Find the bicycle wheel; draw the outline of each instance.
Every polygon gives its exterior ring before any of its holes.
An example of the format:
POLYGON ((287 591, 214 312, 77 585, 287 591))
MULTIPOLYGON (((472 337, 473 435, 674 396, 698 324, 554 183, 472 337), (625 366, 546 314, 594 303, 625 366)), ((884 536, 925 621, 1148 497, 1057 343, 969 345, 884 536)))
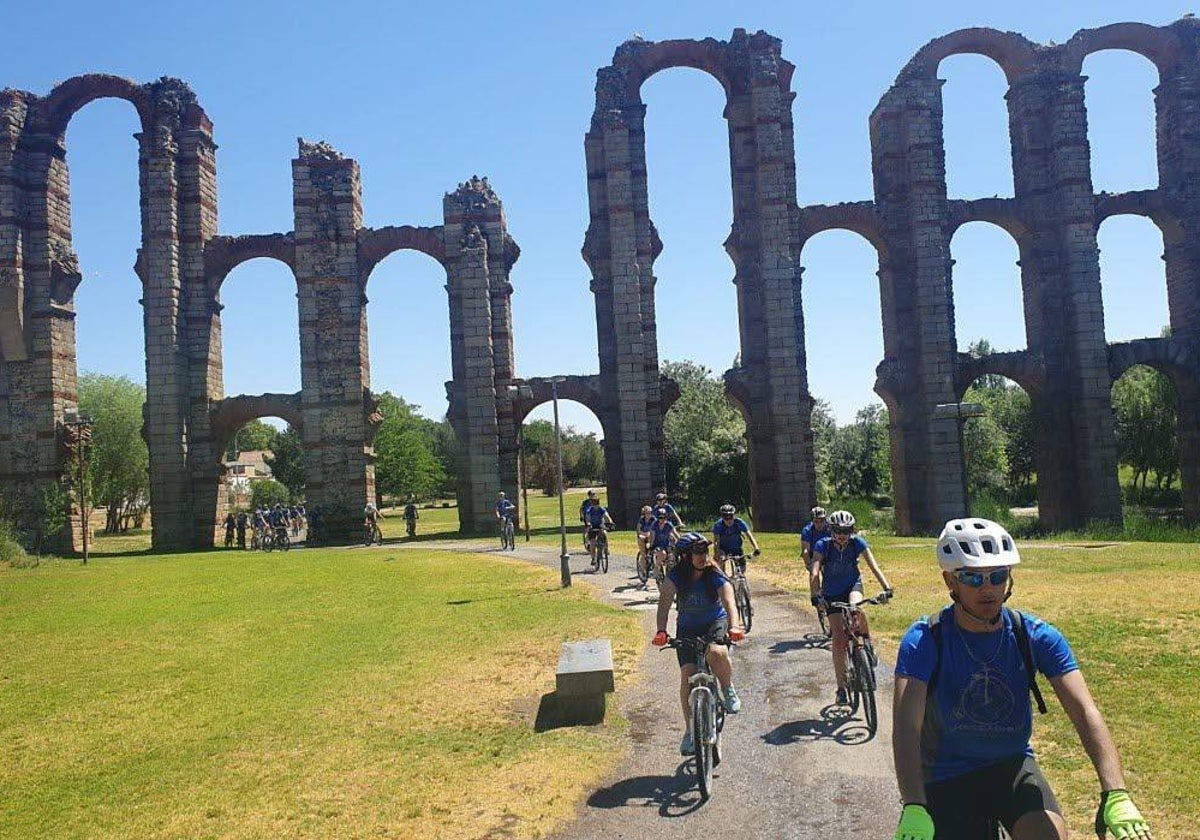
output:
POLYGON ((636 564, 636 573, 640 583, 644 585, 648 582, 649 576, 648 559, 645 551, 639 551, 637 555, 636 564))
POLYGON ((735 583, 735 600, 742 625, 745 631, 749 632, 752 624, 753 612, 749 588, 748 584, 744 578, 738 577, 735 583))
POLYGON ((856 713, 858 709, 860 698, 859 679, 857 673, 857 669, 854 658, 849 649, 846 654, 846 686, 848 697, 848 704, 852 715, 856 713))
POLYGON ((267 552, 273 551, 274 547, 274 537, 270 534, 264 534, 262 541, 263 550, 267 552))
POLYGON ((861 698, 864 717, 868 731, 872 737, 876 733, 878 721, 875 692, 875 684, 874 673, 865 649, 860 647, 853 652, 858 687, 861 698))
POLYGON ((712 795, 713 745, 711 738, 714 733, 710 733, 713 698, 709 689, 699 688, 691 693, 691 723, 697 778, 701 799, 706 800, 712 795))
POLYGON ((280 533, 278 540, 280 550, 285 551, 290 550, 290 539, 286 533, 280 533))
POLYGON ((831 638, 831 632, 826 611, 818 606, 817 608, 817 612, 819 624, 823 635, 827 638, 831 638))
POLYGON ((609 567, 609 549, 607 535, 603 533, 600 538, 600 542, 597 549, 601 560, 602 573, 607 574, 609 567))

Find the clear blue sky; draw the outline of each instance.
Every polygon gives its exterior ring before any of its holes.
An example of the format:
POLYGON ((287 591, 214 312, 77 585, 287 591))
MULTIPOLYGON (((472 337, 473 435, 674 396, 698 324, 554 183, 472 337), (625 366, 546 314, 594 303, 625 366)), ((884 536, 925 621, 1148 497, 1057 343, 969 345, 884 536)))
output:
MULTIPOLYGON (((595 321, 588 271, 579 254, 588 218, 582 141, 592 109, 595 73, 634 32, 648 39, 729 37, 734 27, 763 29, 783 39, 785 57, 797 65, 795 114, 800 204, 831 203, 872 197, 867 116, 903 65, 928 40, 967 25, 1016 30, 1036 41, 1066 41, 1077 29, 1128 20, 1166 25, 1190 8, 1173 2, 840 2, 551 2, 359 3, 265 2, 63 3, 9 4, 0 84, 47 94, 55 82, 86 72, 117 73, 145 82, 166 74, 188 80, 216 127, 222 234, 283 232, 292 228, 290 168, 298 137, 326 140, 362 165, 365 224, 440 224, 442 194, 472 174, 487 175, 505 203, 511 231, 523 250, 513 276, 517 373, 525 376, 597 372, 595 321)), ((719 85, 701 72, 681 69, 658 74, 644 86, 651 212, 666 246, 657 264, 661 358, 694 360, 722 372, 738 352, 732 267, 721 246, 731 222, 727 137, 719 85)), ((75 239, 85 277, 77 296, 80 368, 145 379, 139 288, 131 267, 139 244, 135 117, 130 105, 104 99, 81 110, 68 130, 75 239)), ((813 393, 829 401, 842 423, 875 397, 870 388, 882 348, 875 252, 852 234, 831 231, 812 240, 803 253, 809 372, 813 393)), ((444 381, 451 377, 445 277, 432 259, 403 252, 382 262, 368 286, 373 388, 396 392, 437 418, 445 412, 444 381)), ((294 282, 281 264, 258 259, 235 270, 223 288, 225 381, 228 394, 298 390, 300 377, 294 282)), ((1156 186, 1151 64, 1132 53, 1104 52, 1085 63, 1095 187, 1115 191, 1156 186)), ((986 58, 962 55, 943 62, 949 195, 954 199, 1013 194, 1002 75, 986 58)), ((1015 243, 998 229, 978 222, 963 228, 952 241, 960 348, 981 337, 1000 350, 1025 346, 1015 243)), ((1133 217, 1107 220, 1099 234, 1109 340, 1157 335, 1167 320, 1161 236, 1149 221, 1133 217)), ((565 405, 564 422, 598 432, 598 422, 585 408, 565 405)))

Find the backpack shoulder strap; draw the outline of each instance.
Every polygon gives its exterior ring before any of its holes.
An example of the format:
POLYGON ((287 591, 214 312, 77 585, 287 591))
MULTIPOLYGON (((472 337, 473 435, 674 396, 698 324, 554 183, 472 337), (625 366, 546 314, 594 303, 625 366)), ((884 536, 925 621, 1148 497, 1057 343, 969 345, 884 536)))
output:
POLYGON ((1036 679, 1037 672, 1034 664, 1029 636, 1024 617, 1019 611, 1005 607, 1009 615, 1018 646, 1026 671, 1029 689, 1035 700, 1040 714, 1047 714, 1047 708, 1036 679))
POLYGON ((927 687, 927 694, 931 696, 939 675, 941 660, 942 632, 942 627, 940 623, 941 611, 928 616, 928 622, 930 627, 935 649, 935 661, 927 687))

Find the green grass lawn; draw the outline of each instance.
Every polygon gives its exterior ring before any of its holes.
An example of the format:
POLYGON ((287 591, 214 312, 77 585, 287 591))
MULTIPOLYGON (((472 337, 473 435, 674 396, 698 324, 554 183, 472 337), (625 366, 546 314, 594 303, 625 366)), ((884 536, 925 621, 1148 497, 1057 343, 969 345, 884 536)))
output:
POLYGON ((624 724, 612 714, 608 726, 535 732, 531 722, 541 694, 552 690, 560 643, 567 639, 611 637, 620 676, 629 673, 642 646, 637 618, 593 601, 586 589, 560 590, 555 571, 479 555, 388 548, 96 558, 89 566, 54 559, 29 569, 0 569, 0 838, 481 836, 503 825, 518 824, 520 836, 537 836, 553 828, 622 755, 624 724))
MULTIPOLYGON (((5 811, 23 796, 44 804, 29 813, 60 814, 91 806, 124 772, 88 766, 95 754, 109 763, 174 767, 170 732, 178 729, 189 752, 222 751, 215 735, 196 735, 197 721, 216 719, 215 733, 242 719, 254 733, 276 725, 293 702, 262 689, 272 671, 284 668, 297 688, 314 655, 320 663, 316 704, 335 717, 346 692, 359 673, 353 659, 367 655, 354 644, 358 622, 368 622, 368 638, 396 639, 401 605, 429 604, 430 625, 406 625, 431 647, 430 654, 404 658, 407 675, 435 673, 442 688, 464 677, 442 679, 446 660, 425 630, 444 632, 468 612, 444 606, 453 597, 413 595, 407 567, 454 569, 444 585, 490 588, 511 585, 512 572, 471 584, 493 565, 457 556, 408 551, 393 564, 369 561, 370 552, 303 552, 287 556, 217 552, 192 557, 101 560, 86 572, 66 562, 26 571, 0 570, 0 644, 18 656, 0 677, 0 707, 6 710, 4 742, 18 761, 0 766, 5 811), (28 767, 63 740, 77 744, 55 760, 55 786, 28 767), (306 574, 281 573, 304 558, 329 557, 330 563, 300 565, 306 574), (338 618, 331 620, 308 601, 313 592, 338 618), (147 742, 107 737, 110 733, 139 732, 147 742), (381 609, 359 618, 357 599, 381 609), (301 643, 315 627, 318 652, 301 643), (26 663, 45 685, 24 681, 26 663), (189 709, 178 724, 174 709, 182 703, 189 709), (233 678, 233 695, 219 686, 233 678)), ((1041 615, 1065 631, 1121 749, 1130 787, 1161 838, 1200 838, 1192 817, 1200 797, 1200 646, 1193 628, 1200 616, 1200 547, 1190 544, 1024 541, 1013 606, 1041 615)), ((929 540, 866 534, 899 596, 893 604, 872 611, 873 628, 885 658, 894 662, 895 643, 913 620, 947 602, 929 540)), ((1035 722, 1035 744, 1077 836, 1088 836, 1097 790, 1094 774, 1061 708, 1050 698, 1051 712, 1035 722)), ((551 672, 562 620, 573 610, 604 611, 553 590, 557 574, 526 569, 515 575, 533 615, 520 614, 550 635, 533 656, 543 677, 551 672)), ((765 552, 750 574, 807 596, 795 534, 761 534, 765 552)), ((170 791, 219 791, 212 774, 190 781, 175 766, 174 776, 148 778, 138 807, 151 813, 170 791)), ((533 544, 559 545, 557 498, 529 494, 533 544)), ((276 817, 322 824, 301 799, 274 780, 257 802, 286 801, 276 817)), ((309 751, 329 737, 309 713, 284 728, 292 750, 309 751)), ((304 762, 285 749, 269 756, 260 749, 250 761, 259 778, 290 773, 304 762)), ((421 510, 420 539, 457 534, 457 509, 421 510)), ((581 550, 577 516, 582 490, 566 496, 569 548, 581 550)), ((507 757, 546 742, 525 733, 504 749, 507 757)), ((614 552, 633 553, 635 536, 627 530, 611 534, 614 552)), ((386 538, 400 539, 404 521, 393 514, 382 523, 386 538)), ((608 744, 588 740, 584 754, 595 768, 608 744)), ((498 629, 481 646, 513 642, 498 629)), ((263 814, 262 807, 243 800, 240 813, 263 814)), ((389 647, 371 660, 380 668, 392 653, 389 647)), ((352 749, 371 755, 360 732, 352 749)), ((489 627, 500 619, 480 605, 489 627)), ((629 651, 641 644, 631 628, 629 651)), ((466 623, 478 632, 480 617, 466 623)))

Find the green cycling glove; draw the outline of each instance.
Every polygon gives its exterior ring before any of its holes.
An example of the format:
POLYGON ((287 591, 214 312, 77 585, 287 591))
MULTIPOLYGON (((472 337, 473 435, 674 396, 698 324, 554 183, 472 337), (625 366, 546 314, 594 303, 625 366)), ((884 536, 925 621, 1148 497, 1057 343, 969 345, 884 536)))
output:
POLYGON ((904 808, 893 840, 933 840, 935 831, 933 820, 925 806, 920 804, 906 804, 904 808))
POLYGON ((1121 788, 1102 792, 1100 802, 1095 821, 1095 829, 1098 836, 1102 836, 1105 828, 1118 840, 1126 838, 1150 838, 1151 834, 1147 824, 1125 790, 1121 788))

